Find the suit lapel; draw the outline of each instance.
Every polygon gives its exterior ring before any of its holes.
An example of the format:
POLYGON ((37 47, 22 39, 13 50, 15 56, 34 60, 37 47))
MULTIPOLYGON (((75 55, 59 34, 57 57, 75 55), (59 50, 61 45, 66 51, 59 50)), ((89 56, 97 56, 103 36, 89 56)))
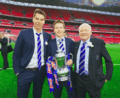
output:
POLYGON ((53 45, 54 49, 53 47, 55 54, 58 52, 56 52, 58 49, 56 39, 56 37, 53 42, 54 42, 53 45))
POLYGON ((74 71, 76 71, 76 62, 77 58, 76 60, 77 54, 79 47, 81 41, 79 41, 75 44, 74 51, 74 57, 75 69, 74 71))
MULTIPOLYGON (((92 57, 94 47, 90 47, 89 53, 89 57, 88 68, 90 73, 90 66, 89 68, 92 57)), ((91 41, 94 46, 94 41, 92 37, 90 40, 90 43, 91 41)))
MULTIPOLYGON (((74 51, 75 55, 76 56, 77 56, 77 54, 79 47, 81 41, 80 41, 76 43, 74 51)), ((75 57, 75 58, 76 58, 77 57, 75 57)))
POLYGON ((44 51, 46 51, 46 48, 45 43, 48 39, 47 40, 46 32, 43 31, 43 36, 44 40, 43 41, 44 47, 44 51))
POLYGON ((66 37, 65 40, 65 49, 66 47, 65 53, 68 54, 68 45, 69 43, 66 37))
MULTIPOLYGON (((91 61, 93 49, 95 47, 90 47, 89 54, 89 63, 91 61)), ((93 45, 93 39, 91 37, 90 42, 92 42, 93 45)))
POLYGON ((30 29, 30 34, 29 32, 30 40, 31 44, 32 42, 33 47, 35 47, 35 42, 33 29, 30 29))

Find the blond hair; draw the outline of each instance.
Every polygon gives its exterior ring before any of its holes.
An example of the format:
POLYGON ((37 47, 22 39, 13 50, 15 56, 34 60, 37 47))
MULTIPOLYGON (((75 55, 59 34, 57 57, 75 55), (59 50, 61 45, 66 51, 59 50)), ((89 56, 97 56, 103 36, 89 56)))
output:
POLYGON ((60 20, 56 20, 53 24, 55 28, 55 25, 58 23, 62 23, 64 28, 65 28, 65 24, 64 21, 60 20))

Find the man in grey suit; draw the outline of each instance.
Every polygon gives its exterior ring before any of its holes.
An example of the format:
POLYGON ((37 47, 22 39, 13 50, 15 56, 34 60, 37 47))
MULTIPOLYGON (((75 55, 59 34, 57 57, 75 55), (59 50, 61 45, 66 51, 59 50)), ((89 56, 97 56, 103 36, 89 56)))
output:
POLYGON ((103 40, 95 38, 91 38, 92 33, 91 30, 91 26, 89 24, 85 23, 84 23, 80 25, 79 30, 79 35, 81 39, 81 40, 75 43, 74 48, 74 55, 75 71, 74 76, 75 74, 76 87, 77 97, 80 98, 86 98, 86 91, 89 94, 90 98, 102 98, 100 97, 101 95, 100 90, 103 86, 106 81, 107 83, 107 80, 111 80, 113 69, 113 64, 110 56, 106 48, 105 49, 105 44, 103 40), (103 74, 103 68, 102 61, 102 57, 104 57, 106 65, 106 75, 103 74))

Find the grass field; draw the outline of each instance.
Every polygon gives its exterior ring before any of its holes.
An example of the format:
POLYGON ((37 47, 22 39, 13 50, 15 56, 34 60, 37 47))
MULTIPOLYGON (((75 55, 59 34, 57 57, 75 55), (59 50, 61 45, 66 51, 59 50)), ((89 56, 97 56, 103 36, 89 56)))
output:
MULTIPOLYGON (((113 75, 111 81, 109 81, 106 83, 105 84, 101 90, 101 98, 120 98, 120 73, 119 75, 120 71, 120 45, 114 44, 115 45, 107 44, 106 47, 112 59, 114 65, 113 70, 113 75)), ((17 98, 17 79, 16 75, 14 75, 12 67, 13 66, 12 63, 12 55, 13 54, 12 52, 8 54, 9 67, 12 69, 8 69, 6 70, 0 71, 0 98, 17 98)), ((46 78, 43 86, 42 98, 53 98, 53 93, 50 94, 49 91, 47 79, 46 78)), ((60 98, 67 98, 67 96, 66 89, 64 88, 62 93, 62 97, 60 98)), ((3 66, 3 61, 1 56, 1 52, 0 55, 0 68, 4 67, 3 66)), ((32 95, 32 84, 31 87, 29 94, 29 98, 33 98, 32 95)), ((103 66, 104 72, 105 74, 105 66, 103 66)), ((105 64, 103 59, 103 65, 105 64)), ((14 44, 11 45, 14 47, 14 44)), ((88 95, 87 98, 89 98, 88 95)))

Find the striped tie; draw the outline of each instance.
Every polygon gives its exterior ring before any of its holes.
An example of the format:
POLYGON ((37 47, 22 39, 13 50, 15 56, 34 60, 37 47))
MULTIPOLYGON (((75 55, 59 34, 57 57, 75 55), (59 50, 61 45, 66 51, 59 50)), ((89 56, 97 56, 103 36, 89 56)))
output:
POLYGON ((41 43, 40 36, 41 32, 40 34, 36 33, 37 37, 38 35, 37 42, 37 52, 38 56, 37 54, 38 62, 38 68, 40 71, 41 65, 41 43))
POLYGON ((84 67, 85 61, 85 46, 86 42, 84 42, 82 47, 81 48, 80 56, 79 67, 79 73, 81 76, 85 74, 85 65, 84 67))
POLYGON ((59 42, 59 49, 62 50, 60 51, 65 53, 65 49, 63 44, 63 40, 65 39, 61 39, 59 42))

